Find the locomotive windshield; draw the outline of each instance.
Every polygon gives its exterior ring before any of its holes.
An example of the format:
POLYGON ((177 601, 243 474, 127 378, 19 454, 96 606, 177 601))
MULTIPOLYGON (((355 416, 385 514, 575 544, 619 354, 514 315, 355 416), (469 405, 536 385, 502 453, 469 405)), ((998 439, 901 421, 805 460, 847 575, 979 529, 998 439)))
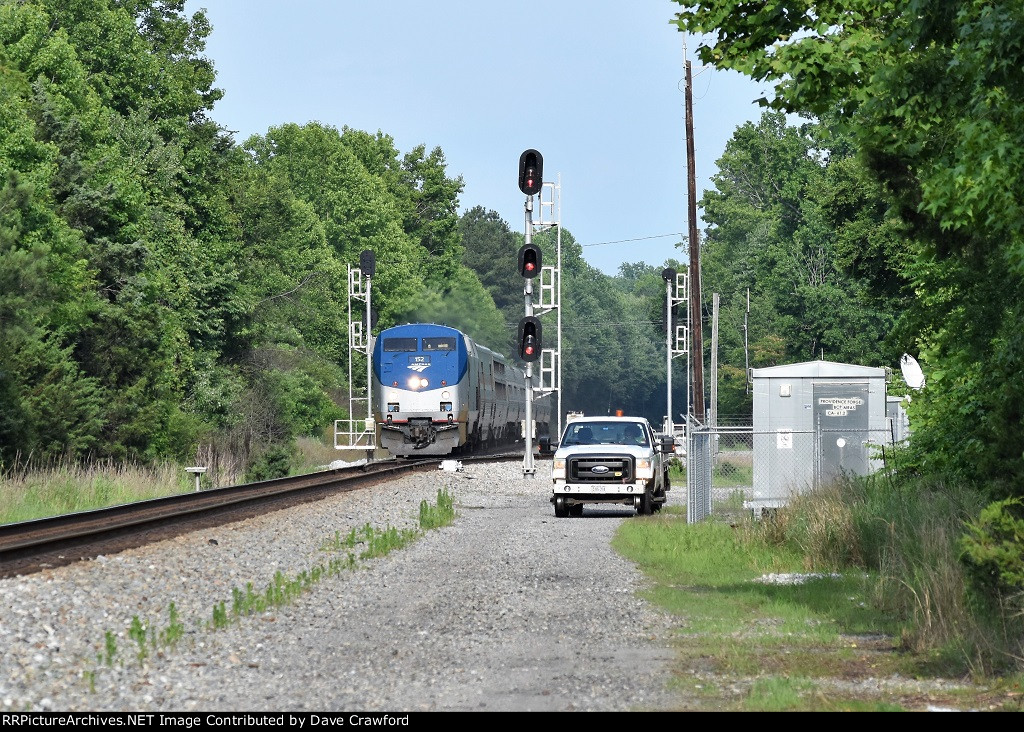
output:
POLYGON ((418 339, 414 337, 412 338, 384 338, 382 346, 384 352, 416 352, 418 349, 418 339))
POLYGON ((454 337, 425 337, 423 340, 423 351, 452 351, 456 350, 456 341, 454 337))

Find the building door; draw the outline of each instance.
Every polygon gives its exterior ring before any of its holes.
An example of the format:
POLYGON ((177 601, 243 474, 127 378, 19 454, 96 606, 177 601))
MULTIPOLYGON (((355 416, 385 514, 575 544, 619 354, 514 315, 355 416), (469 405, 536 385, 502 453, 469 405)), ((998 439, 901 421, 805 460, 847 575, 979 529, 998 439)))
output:
POLYGON ((867 445, 869 433, 868 383, 814 383, 813 388, 815 425, 818 432, 819 448, 819 466, 821 481, 826 482, 844 473, 867 475, 869 471, 869 458, 867 445))

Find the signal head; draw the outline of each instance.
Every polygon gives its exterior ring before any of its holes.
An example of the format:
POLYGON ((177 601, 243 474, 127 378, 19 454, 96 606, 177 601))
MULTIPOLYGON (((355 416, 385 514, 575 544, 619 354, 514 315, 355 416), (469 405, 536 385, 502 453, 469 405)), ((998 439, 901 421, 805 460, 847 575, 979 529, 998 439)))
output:
POLYGON ((522 153, 519 162, 519 188, 525 195, 534 195, 540 193, 543 183, 543 157, 536 149, 528 149, 522 153))
POLYGON ((524 244, 520 249, 518 255, 518 267, 520 275, 526 278, 533 278, 539 275, 542 267, 542 253, 538 245, 532 244, 524 244))
POLYGON ((375 253, 371 250, 363 250, 360 255, 360 269, 364 277, 371 278, 374 276, 375 268, 375 253))
POLYGON ((541 321, 536 316, 526 316, 520 320, 518 330, 519 334, 518 345, 520 359, 526 362, 533 362, 540 358, 542 347, 542 328, 541 321))

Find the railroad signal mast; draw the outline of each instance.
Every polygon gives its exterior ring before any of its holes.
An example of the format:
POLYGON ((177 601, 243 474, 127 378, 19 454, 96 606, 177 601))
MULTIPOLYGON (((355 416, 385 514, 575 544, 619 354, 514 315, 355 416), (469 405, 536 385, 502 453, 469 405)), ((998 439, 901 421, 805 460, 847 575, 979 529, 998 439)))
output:
MULTIPOLYGON (((689 300, 688 272, 678 272, 673 267, 663 269, 662 276, 666 284, 666 304, 665 309, 667 396, 667 412, 662 429, 663 434, 677 435, 677 430, 673 415, 672 392, 672 360, 676 357, 689 354, 688 325, 679 325, 676 316, 676 306, 689 300)), ((689 380, 689 369, 687 369, 687 380, 689 380)), ((686 321, 689 322, 689 310, 686 321)))
POLYGON ((533 447, 534 430, 533 407, 534 396, 542 397, 558 391, 556 426, 559 434, 561 427, 560 357, 561 345, 560 272, 561 257, 560 222, 556 217, 556 202, 560 186, 543 182, 543 158, 540 152, 529 148, 520 155, 518 186, 527 197, 524 205, 525 215, 525 242, 518 252, 518 272, 524 279, 524 296, 525 314, 519 323, 517 338, 519 355, 526 365, 526 412, 523 432, 525 438, 524 477, 535 478, 533 447), (532 241, 535 227, 542 231, 556 227, 557 235, 557 265, 543 267, 542 250, 532 241), (538 316, 553 310, 557 311, 556 343, 554 348, 543 348, 542 324, 538 316), (538 222, 533 221, 534 196, 538 197, 540 208, 540 218, 538 222), (533 385, 533 365, 539 361, 539 385, 533 385), (534 302, 535 292, 538 296, 538 302, 534 302), (544 192, 551 194, 546 200, 544 192))
POLYGON ((360 267, 348 266, 348 305, 347 309, 349 352, 348 376, 349 388, 347 419, 335 421, 334 435, 335 449, 346 449, 361 448, 366 450, 368 462, 372 461, 376 445, 376 429, 373 417, 371 397, 372 391, 372 357, 373 339, 371 331, 377 320, 371 304, 371 282, 375 272, 375 253, 371 250, 364 250, 360 255, 360 267), (357 354, 364 354, 366 359, 366 379, 365 396, 358 396, 352 367, 357 354), (365 303, 364 313, 360 314, 353 307, 353 301, 365 303), (365 413, 365 418, 357 417, 357 413, 365 413))

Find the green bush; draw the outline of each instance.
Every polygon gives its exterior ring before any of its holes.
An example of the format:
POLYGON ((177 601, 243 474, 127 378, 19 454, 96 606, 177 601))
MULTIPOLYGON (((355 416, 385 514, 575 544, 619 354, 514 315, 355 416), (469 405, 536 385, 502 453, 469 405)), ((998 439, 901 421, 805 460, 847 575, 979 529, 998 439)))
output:
POLYGON ((989 504, 981 512, 977 520, 967 524, 967 532, 961 541, 962 557, 967 567, 973 585, 987 596, 1018 595, 1024 592, 1024 502, 1015 497, 989 504))
POLYGON ((246 472, 245 478, 247 482, 254 482, 289 476, 292 466, 293 452, 288 446, 278 445, 269 448, 257 457, 246 472))

